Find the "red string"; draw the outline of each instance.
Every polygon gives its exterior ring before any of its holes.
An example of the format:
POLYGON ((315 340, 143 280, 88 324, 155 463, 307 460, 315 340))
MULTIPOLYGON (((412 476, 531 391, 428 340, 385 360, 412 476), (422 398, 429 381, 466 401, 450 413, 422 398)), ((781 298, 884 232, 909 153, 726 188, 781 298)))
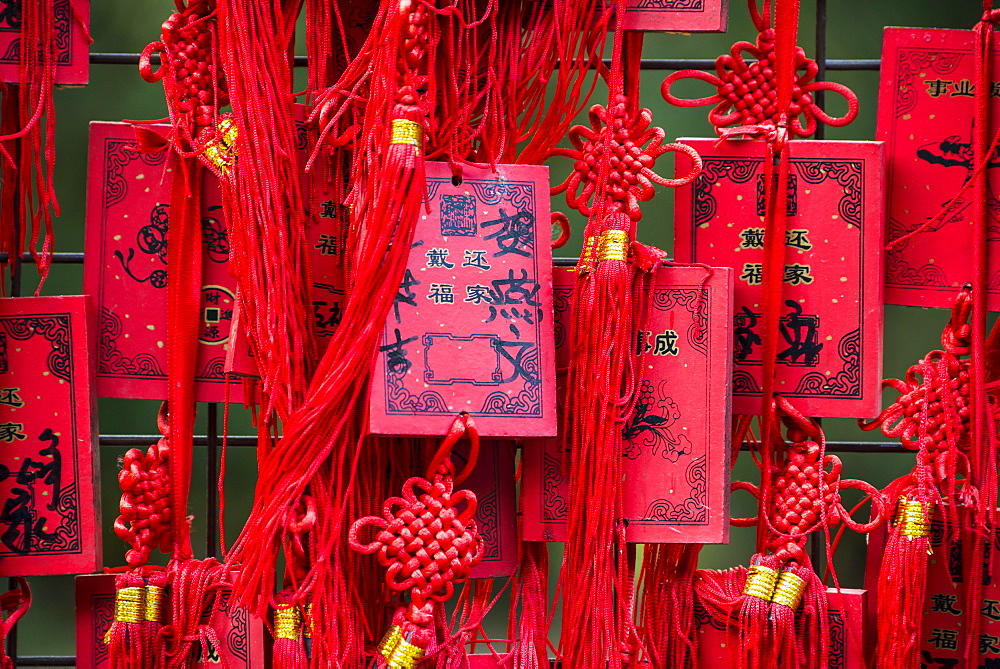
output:
MULTIPOLYGON (((0 250, 8 254, 3 269, 9 264, 18 265, 16 260, 24 249, 26 239, 41 278, 34 294, 39 295, 48 273, 53 248, 52 221, 60 213, 53 182, 56 158, 55 143, 55 111, 53 97, 58 56, 56 47, 57 33, 55 14, 55 0, 38 0, 21 4, 21 25, 17 84, 1 85, 3 93, 3 121, 0 127, 0 152, 3 156, 4 172, 2 210, 0 214, 0 250)), ((81 18, 74 12, 74 20, 81 18)))

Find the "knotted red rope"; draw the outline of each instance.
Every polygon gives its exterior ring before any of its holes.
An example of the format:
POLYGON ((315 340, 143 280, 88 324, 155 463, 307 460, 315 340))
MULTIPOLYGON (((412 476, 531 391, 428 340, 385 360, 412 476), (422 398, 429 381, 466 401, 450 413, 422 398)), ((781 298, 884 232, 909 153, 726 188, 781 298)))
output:
POLYGON ((803 49, 794 45, 794 34, 791 43, 793 50, 790 58, 786 45, 779 47, 782 37, 780 26, 783 20, 779 9, 776 27, 770 27, 770 2, 766 0, 763 13, 758 11, 755 0, 750 0, 750 10, 754 24, 759 32, 755 45, 745 41, 736 42, 729 53, 718 57, 716 61, 716 75, 696 70, 679 70, 667 76, 661 85, 661 94, 670 103, 684 108, 714 104, 718 105, 709 113, 709 120, 721 135, 754 134, 769 126, 773 128, 787 124, 794 136, 807 137, 814 135, 818 121, 834 127, 846 126, 856 118, 859 107, 856 95, 846 86, 833 82, 815 81, 819 68, 814 60, 807 58, 803 49), (695 99, 678 98, 669 92, 672 85, 682 79, 696 79, 717 87, 716 95, 695 99), (839 93, 848 102, 848 112, 842 117, 831 117, 815 103, 815 94, 824 91, 839 93), (783 94, 779 89, 777 78, 783 69, 794 78, 783 94), (754 60, 748 64, 745 59, 744 52, 754 60), (739 123, 737 128, 725 128, 739 123))
MULTIPOLYGON (((890 484, 884 491, 887 500, 898 505, 894 524, 890 529, 879 577, 878 598, 878 638, 875 660, 877 667, 914 667, 918 665, 928 562, 930 526, 936 508, 940 510, 949 544, 957 539, 962 528, 960 507, 967 506, 974 512, 981 496, 973 475, 974 461, 971 358, 973 330, 968 321, 973 305, 972 290, 967 288, 957 298, 949 321, 942 334, 942 350, 933 351, 909 369, 903 380, 884 379, 883 386, 900 391, 900 397, 871 422, 859 421, 861 428, 867 430, 880 428, 886 436, 899 438, 904 447, 918 451, 912 472, 890 484)), ((964 565, 977 578, 981 578, 977 559, 972 560, 977 566, 964 565)))
POLYGON ((382 658, 392 666, 415 666, 434 643, 434 602, 446 602, 453 596, 455 585, 468 579, 472 568, 482 560, 484 544, 474 520, 477 503, 475 495, 466 489, 455 492, 454 488, 468 477, 475 465, 479 448, 479 438, 473 420, 463 413, 455 422, 428 467, 426 478, 412 477, 403 484, 402 497, 392 497, 385 502, 382 517, 366 517, 355 521, 348 534, 349 545, 354 550, 366 555, 376 554, 380 564, 386 568, 385 583, 390 590, 409 593, 410 603, 400 608, 393 617, 393 624, 379 648, 382 658), (465 468, 457 475, 451 459, 452 446, 464 435, 468 435, 472 446, 465 468), (378 531, 373 541, 364 544, 358 537, 368 526, 378 531))
MULTIPOLYGON (((596 106, 591 109, 591 129, 576 127, 569 133, 576 150, 557 150, 553 153, 575 158, 574 170, 553 193, 567 192, 567 203, 588 216, 583 252, 579 261, 573 299, 573 323, 570 331, 571 361, 567 386, 566 435, 570 453, 570 496, 565 557, 560 579, 564 598, 561 652, 566 666, 596 667, 610 661, 633 665, 642 657, 640 642, 632 618, 632 552, 625 546, 622 519, 622 430, 634 404, 637 387, 633 356, 628 342, 633 331, 641 276, 655 265, 641 262, 635 241, 635 225, 642 215, 637 203, 653 197, 653 183, 674 186, 689 182, 700 170, 700 159, 689 148, 676 144, 663 145, 664 131, 650 127, 651 115, 638 107, 638 76, 642 34, 625 34, 618 20, 615 34, 607 107, 596 106), (652 172, 657 158, 668 151, 684 151, 695 164, 690 174, 678 179, 663 179, 652 172)), ((618 17, 624 13, 624 1, 613 5, 618 17)))
POLYGON ((222 176, 228 168, 209 156, 207 143, 221 141, 218 107, 227 103, 224 80, 215 63, 216 14, 213 0, 176 1, 176 11, 162 24, 161 40, 147 46, 140 59, 140 73, 146 81, 163 83, 172 130, 166 138, 140 124, 136 126, 137 151, 170 151, 171 181, 167 269, 167 398, 157 419, 164 438, 144 455, 136 449, 127 453, 119 481, 124 493, 115 533, 131 545, 126 557, 129 570, 118 577, 115 620, 108 636, 113 664, 123 667, 149 666, 153 661, 165 666, 184 666, 197 657, 194 648, 199 638, 202 653, 210 642, 219 645, 209 625, 215 602, 214 591, 224 577, 225 567, 214 561, 193 560, 187 506, 190 485, 195 413, 194 382, 198 354, 203 251, 201 225, 203 171, 197 157, 222 176), (152 549, 168 549, 172 559, 165 573, 145 567, 152 549), (170 613, 168 621, 162 610, 165 587, 169 587, 170 613), (161 68, 154 72, 149 61, 154 52, 161 57, 161 68))
MULTIPOLYGON (((799 0, 765 0, 761 12, 755 0, 747 1, 758 35, 756 45, 740 41, 716 61, 716 75, 692 71, 677 72, 666 78, 660 90, 667 101, 684 107, 718 103, 708 116, 723 140, 738 134, 765 138, 764 183, 766 198, 764 257, 762 283, 762 393, 760 455, 761 481, 759 489, 744 483, 734 486, 756 493, 760 508, 756 518, 733 522, 757 525, 757 551, 749 571, 706 572, 699 581, 702 599, 723 610, 740 631, 739 666, 761 666, 762 661, 791 667, 807 660, 817 666, 825 661, 825 589, 815 575, 802 548, 808 533, 819 530, 829 537, 829 528, 841 522, 859 531, 869 531, 873 525, 855 523, 839 502, 839 487, 858 487, 873 497, 873 524, 880 522, 882 503, 877 491, 860 481, 846 482, 839 480, 839 461, 825 454, 824 441, 817 425, 799 415, 788 402, 775 396, 775 373, 785 258, 786 208, 790 139, 812 135, 819 121, 839 127, 852 121, 858 112, 857 99, 849 89, 838 84, 813 81, 819 69, 796 44, 799 0), (715 96, 686 101, 671 95, 671 85, 683 78, 695 78, 717 86, 715 96), (812 94, 823 89, 841 93, 848 101, 848 112, 841 118, 832 118, 816 106, 812 94), (813 601, 804 608, 807 622, 797 625, 794 612, 801 597, 813 601), (789 424, 790 448, 786 451, 779 421, 783 417, 789 424), (744 586, 741 594, 716 580, 733 580, 744 586), (742 54, 748 53, 757 60, 747 65, 742 54), (771 7, 776 21, 771 28, 771 7)), ((734 441, 735 450, 748 434, 749 422, 743 421, 734 441)))

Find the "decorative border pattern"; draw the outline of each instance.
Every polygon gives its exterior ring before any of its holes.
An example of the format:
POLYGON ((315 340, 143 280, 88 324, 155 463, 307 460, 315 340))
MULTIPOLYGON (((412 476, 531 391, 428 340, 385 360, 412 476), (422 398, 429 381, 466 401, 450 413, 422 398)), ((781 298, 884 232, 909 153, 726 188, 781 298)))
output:
MULTIPOLYGON (((386 404, 385 413, 391 415, 451 415, 444 397, 436 391, 428 390, 415 394, 405 385, 405 373, 391 373, 383 363, 386 404)), ((525 378, 523 389, 513 396, 501 391, 493 392, 484 399, 482 407, 477 411, 470 411, 471 416, 482 416, 519 418, 543 416, 543 408, 541 383, 532 384, 525 378)), ((492 207, 508 200, 514 206, 535 216, 535 181, 502 181, 491 179, 466 179, 463 183, 468 185, 480 201, 492 207)), ((522 368, 535 378, 540 378, 541 356, 538 344, 541 340, 541 328, 539 320, 535 325, 535 344, 520 361, 522 368)), ((429 178, 426 183, 428 200, 432 201, 437 197, 441 186, 451 180, 429 178)), ((539 259, 537 254, 531 254, 535 278, 539 275, 539 259)))
MULTIPOLYGON (((63 454, 64 462, 73 469, 74 479, 60 490, 55 510, 61 525, 47 538, 34 537, 28 549, 22 554, 4 549, 1 554, 13 557, 37 557, 83 553, 80 522, 80 497, 76 477, 78 473, 76 468, 78 457, 77 441, 75 432, 66 440, 70 452, 63 454)), ((51 314, 14 316, 0 318, 0 326, 5 333, 14 340, 27 341, 39 335, 51 344, 52 348, 47 357, 46 366, 49 373, 71 385, 73 381, 71 313, 55 313, 51 314)), ((70 388, 71 402, 75 402, 75 392, 70 388)))
POLYGON ((634 522, 643 524, 656 523, 668 523, 682 525, 708 525, 707 475, 706 477, 707 455, 701 455, 690 462, 685 472, 685 479, 691 488, 687 497, 677 504, 665 499, 657 499, 650 503, 642 519, 634 522))
POLYGON ((627 4, 627 10, 636 10, 653 13, 660 12, 683 12, 700 13, 705 11, 704 0, 633 0, 627 4))
MULTIPOLYGON (((56 36, 57 66, 62 67, 73 65, 72 34, 74 29, 70 4, 70 0, 57 0, 54 4, 54 16, 56 36)), ((17 37, 10 42, 6 51, 0 58, 0 64, 20 64, 20 50, 21 38, 17 37)), ((0 27, 0 33, 21 33, 21 26, 13 27, 9 23, 4 27, 0 27)), ((36 0, 26 0, 31 2, 36 0)))

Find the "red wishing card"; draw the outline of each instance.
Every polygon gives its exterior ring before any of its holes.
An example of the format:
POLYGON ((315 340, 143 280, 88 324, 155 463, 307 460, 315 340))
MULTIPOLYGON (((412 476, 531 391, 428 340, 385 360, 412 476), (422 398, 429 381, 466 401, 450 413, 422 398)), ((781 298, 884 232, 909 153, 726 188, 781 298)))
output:
MULTIPOLYGON (((96 297, 100 338, 97 364, 98 392, 100 396, 142 399, 164 399, 166 394, 166 263, 171 174, 166 153, 140 154, 130 150, 136 140, 131 126, 118 123, 92 123, 89 166, 87 241, 84 283, 86 292, 96 297)), ((252 373, 255 369, 245 338, 241 344, 232 340, 232 327, 236 310, 236 285, 228 270, 229 246, 216 177, 205 171, 203 231, 203 275, 200 348, 196 371, 195 397, 199 401, 224 402, 227 372, 252 373)), ((343 294, 339 210, 324 190, 318 188, 310 197, 310 224, 307 232, 312 255, 313 286, 312 304, 316 334, 321 345, 328 340, 340 318, 340 301, 343 294)), ((231 386, 230 401, 241 401, 241 389, 231 386)))
MULTIPOLYGON (((256 669, 265 666, 265 638, 269 637, 260 621, 252 617, 246 609, 238 607, 231 603, 231 592, 227 587, 218 591, 211 622, 220 642, 220 648, 210 647, 207 658, 203 658, 194 666, 207 668, 224 664, 233 669, 256 669)), ((104 638, 114 619, 115 589, 115 576, 110 574, 77 576, 76 581, 76 666, 97 669, 104 669, 110 666, 107 648, 104 638)))
POLYGON ((24 576, 91 572, 100 566, 101 554, 99 479, 95 399, 92 392, 87 298, 80 296, 65 297, 9 298, 0 300, 0 440, 3 444, 3 454, 0 458, 0 494, 5 499, 0 517, 0 576, 24 576))
MULTIPOLYGON (((484 538, 485 549, 482 562, 472 570, 471 578, 507 577, 514 574, 517 567, 517 531, 515 473, 513 443, 499 440, 483 440, 476 464, 470 476, 459 487, 473 492, 477 499, 477 510, 475 516, 478 532, 484 538)), ((457 471, 465 467, 468 448, 464 443, 455 448, 452 458, 457 471)))
MULTIPOLYGON (((139 399, 165 399, 167 375, 166 322, 167 237, 172 167, 167 152, 140 154, 130 149, 136 144, 134 129, 125 123, 91 123, 88 181, 88 209, 84 290, 95 297, 98 321, 99 345, 97 363, 98 395, 139 399)), ((235 303, 235 283, 227 271, 229 250, 227 234, 223 223, 221 197, 214 177, 205 169, 204 174, 202 318, 196 376, 195 396, 198 401, 224 401, 224 364, 235 303)), ((238 402, 241 394, 236 388, 231 399, 238 402)))
MULTIPOLYGON (((883 45, 877 135, 887 145, 887 243, 902 237, 943 213, 943 218, 886 251, 885 299, 887 303, 929 307, 950 308, 961 286, 973 280, 971 257, 973 233, 973 192, 949 205, 975 169, 971 142, 974 122, 975 66, 974 46, 977 39, 973 31, 899 28, 886 28, 883 45)), ((1000 188, 999 163, 995 154, 986 168, 989 176, 988 205, 988 247, 992 258, 989 273, 989 309, 1000 309, 1000 205, 996 194, 1000 188)), ((994 128, 1000 121, 1000 106, 994 101, 991 117, 994 128)), ((994 72, 1000 71, 1000 49, 994 48, 994 72)), ((993 81, 990 100, 1000 96, 1000 83, 993 81)))
MULTIPOLYGON (((633 338, 634 353, 643 372, 636 409, 624 428, 625 453, 624 517, 628 519, 627 540, 640 543, 723 543, 729 540, 729 472, 731 345, 729 326, 732 316, 732 271, 715 267, 710 278, 705 268, 664 267, 657 269, 646 292, 646 314, 633 338)), ((527 442, 523 457, 523 537, 529 541, 564 541, 569 503, 569 462, 561 438, 527 442)), ((573 274, 568 268, 557 268, 554 274, 554 293, 572 291, 573 274)), ((556 310, 557 330, 569 327, 570 309, 556 310)))
POLYGON ((448 164, 428 163, 427 182, 431 213, 420 215, 405 275, 386 323, 371 394, 371 431, 376 434, 435 436, 446 434, 457 413, 464 411, 473 416, 481 436, 505 438, 555 436, 556 428, 548 169, 541 166, 499 165, 496 172, 464 166, 461 185, 454 185, 448 164))
MULTIPOLYGON (((782 310, 780 319, 775 391, 788 398, 808 416, 867 417, 878 414, 881 402, 883 213, 882 192, 882 142, 835 142, 802 140, 789 143, 790 168, 782 310)), ((690 184, 679 189, 675 201, 675 252, 677 260, 735 268, 733 411, 738 414, 757 414, 761 411, 762 279, 765 203, 762 140, 730 140, 717 148, 713 139, 684 140, 704 158, 704 171, 690 184)), ((687 156, 678 158, 678 174, 691 167, 687 156)))
POLYGON ((627 0, 624 30, 650 32, 725 32, 728 18, 728 0, 627 0))
MULTIPOLYGON (((852 589, 841 589, 839 593, 834 589, 827 589, 827 599, 829 622, 829 667, 841 669, 864 669, 867 665, 864 658, 868 631, 865 626, 865 619, 868 606, 866 590, 852 589)), ((728 627, 725 621, 716 619, 697 601, 695 607, 699 666, 721 669, 738 666, 736 654, 738 650, 738 630, 728 627)))
MULTIPOLYGON (((89 71, 89 44, 88 35, 90 16, 90 0, 54 0, 56 66, 55 85, 83 85, 88 83, 89 71)), ((19 68, 21 48, 21 0, 10 0, 0 14, 0 78, 3 82, 15 84, 19 82, 19 68)))

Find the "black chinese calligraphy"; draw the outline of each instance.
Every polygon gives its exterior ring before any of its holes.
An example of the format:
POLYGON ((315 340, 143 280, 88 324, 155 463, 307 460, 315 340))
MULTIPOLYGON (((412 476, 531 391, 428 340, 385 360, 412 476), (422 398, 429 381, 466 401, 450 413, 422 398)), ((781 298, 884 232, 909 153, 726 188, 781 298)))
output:
POLYGON ((50 540, 55 537, 57 528, 49 528, 49 515, 43 511, 56 511, 60 506, 62 491, 62 458, 59 449, 59 437, 47 427, 38 437, 38 441, 48 444, 37 451, 39 459, 25 458, 16 472, 0 463, 0 483, 13 477, 15 484, 0 510, 0 525, 5 525, 6 529, 0 536, 0 542, 10 550, 18 554, 29 554, 39 541, 50 540), (38 498, 49 500, 43 504, 39 503, 38 498))
POLYGON ((755 329, 762 314, 753 312, 744 305, 735 317, 735 343, 734 358, 737 363, 749 360, 754 351, 754 347, 762 344, 762 339, 755 329))
POLYGON ((416 296, 412 288, 421 284, 421 282, 415 279, 410 269, 406 269, 403 281, 401 282, 399 290, 395 296, 393 306, 395 318, 397 323, 401 323, 400 305, 404 304, 417 307, 416 296))
MULTIPOLYGON (((155 256, 162 265, 166 265, 168 221, 169 217, 169 204, 156 204, 151 211, 148 224, 140 228, 136 235, 136 244, 140 252, 147 256, 155 256)), ((125 272, 135 281, 141 283, 149 282, 154 288, 166 288, 167 274, 165 269, 154 269, 146 278, 141 278, 133 272, 131 266, 136 254, 136 249, 129 247, 127 257, 119 250, 114 251, 125 272)))
POLYGON ((386 354, 386 362, 387 368, 390 373, 402 375, 407 373, 412 368, 412 362, 408 359, 406 350, 404 346, 417 340, 417 336, 412 336, 403 340, 400 331, 397 327, 394 331, 395 341, 379 347, 379 351, 386 354))
POLYGON ((791 312, 780 319, 779 324, 779 332, 788 346, 777 354, 777 360, 792 366, 814 367, 819 364, 819 354, 824 345, 819 342, 819 332, 820 320, 817 315, 803 314, 803 309, 800 303, 794 300, 786 300, 785 305, 791 308, 791 312))
MULTIPOLYGON (((466 287, 467 295, 464 301, 478 304, 483 301, 490 303, 489 314, 484 323, 493 322, 498 316, 510 320, 522 320, 532 326, 542 319, 541 303, 536 299, 541 286, 529 277, 527 270, 521 268, 519 276, 515 276, 514 270, 508 270, 508 278, 492 280, 490 287, 478 285, 466 287)), ((516 338, 520 338, 521 333, 514 322, 507 325, 516 338)))
POLYGON ((500 258, 510 253, 529 258, 533 256, 535 219, 531 211, 523 210, 509 216, 503 208, 499 208, 499 219, 483 222, 481 226, 484 231, 499 226, 496 230, 491 232, 483 237, 484 240, 496 242, 498 251, 492 254, 492 258, 500 258))
POLYGON ((0 0, 3 7, 0 11, 0 24, 5 24, 15 30, 20 30, 22 23, 22 0, 0 0))
MULTIPOLYGON (((228 262, 230 249, 227 231, 220 220, 211 215, 202 218, 202 236, 209 261, 216 263, 228 262)), ((221 205, 209 206, 207 212, 211 213, 222 209, 221 205)))

